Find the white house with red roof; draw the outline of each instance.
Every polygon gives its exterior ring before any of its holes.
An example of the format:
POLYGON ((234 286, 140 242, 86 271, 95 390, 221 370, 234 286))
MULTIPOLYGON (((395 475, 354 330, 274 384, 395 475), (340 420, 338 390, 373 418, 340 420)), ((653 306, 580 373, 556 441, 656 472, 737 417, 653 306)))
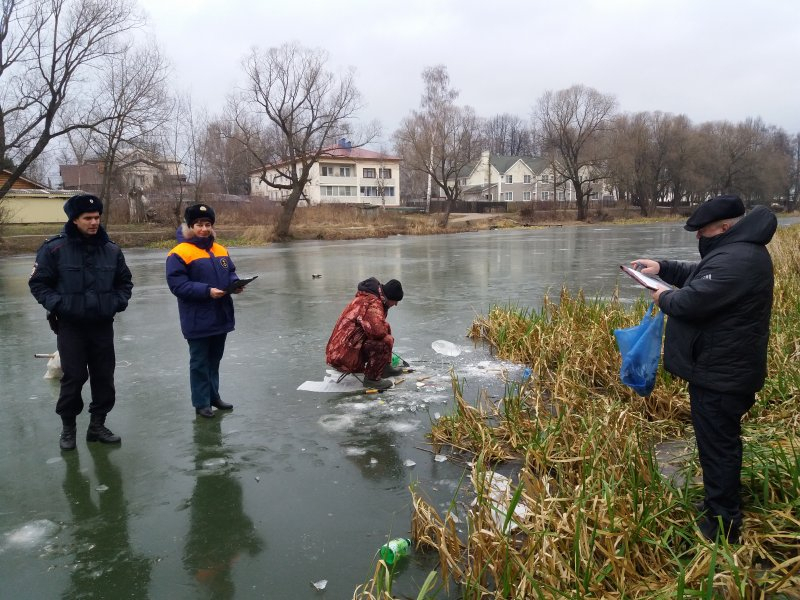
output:
MULTIPOLYGON (((309 181, 304 192, 304 199, 312 205, 340 203, 377 205, 382 206, 400 206, 400 158, 361 148, 354 148, 343 138, 336 146, 327 150, 311 168, 309 181)), ((263 170, 259 169, 250 174, 251 195, 263 196, 279 202, 289 196, 289 190, 277 189, 269 186, 262 180, 263 170)), ((278 183, 289 183, 282 171, 287 163, 282 163, 268 168, 265 175, 268 180, 278 183)))

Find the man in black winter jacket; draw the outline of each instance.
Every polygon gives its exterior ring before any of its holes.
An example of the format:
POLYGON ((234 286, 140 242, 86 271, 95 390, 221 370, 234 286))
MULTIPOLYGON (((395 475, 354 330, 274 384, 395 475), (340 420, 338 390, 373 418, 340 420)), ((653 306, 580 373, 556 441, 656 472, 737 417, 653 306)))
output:
POLYGON ((742 524, 740 477, 742 460, 741 419, 753 404, 765 380, 767 367, 767 349, 774 283, 772 261, 766 248, 777 227, 777 219, 765 206, 757 206, 747 216, 739 196, 717 196, 701 205, 687 221, 685 229, 696 232, 701 260, 694 263, 676 261, 639 259, 633 262, 646 274, 656 275, 678 289, 652 291, 653 299, 668 317, 664 348, 664 365, 666 370, 688 382, 692 417, 703 476, 705 495, 699 527, 705 537, 714 542, 718 535, 737 541, 742 524))
POLYGON ((46 241, 39 249, 29 283, 30 290, 36 299, 48 312, 48 317, 57 336, 57 343, 63 374, 56 411, 62 419, 61 450, 73 450, 76 445, 76 417, 83 411, 82 387, 91 376, 90 424, 85 438, 90 442, 119 443, 121 438, 105 427, 106 416, 115 405, 113 317, 127 307, 133 286, 131 274, 120 248, 110 240, 100 222, 103 206, 96 196, 80 194, 71 197, 63 207, 69 219, 60 234, 46 241))

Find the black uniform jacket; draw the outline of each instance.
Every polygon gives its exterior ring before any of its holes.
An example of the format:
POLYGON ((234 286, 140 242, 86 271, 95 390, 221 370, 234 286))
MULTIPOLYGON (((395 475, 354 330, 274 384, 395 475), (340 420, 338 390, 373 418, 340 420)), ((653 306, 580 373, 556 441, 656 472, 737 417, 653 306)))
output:
POLYGON ((126 310, 133 286, 131 273, 127 266, 121 249, 109 239, 104 229, 100 227, 96 236, 83 237, 72 222, 68 222, 61 234, 46 241, 38 250, 33 271, 29 280, 29 287, 36 300, 60 319, 72 321, 91 321, 112 320, 115 313, 126 310))
POLYGON ((660 261, 659 277, 679 288, 662 294, 659 299, 659 307, 669 317, 666 328, 664 352, 664 366, 669 372, 697 386, 722 393, 751 394, 760 390, 766 377, 767 349, 773 293, 773 267, 766 245, 771 239, 777 227, 776 217, 765 207, 759 205, 723 234, 710 238, 699 262, 660 261))

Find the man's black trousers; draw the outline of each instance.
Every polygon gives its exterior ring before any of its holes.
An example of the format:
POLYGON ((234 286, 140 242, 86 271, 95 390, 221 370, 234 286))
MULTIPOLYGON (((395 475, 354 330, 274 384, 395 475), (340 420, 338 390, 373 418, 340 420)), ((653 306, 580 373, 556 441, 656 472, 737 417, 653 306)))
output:
POLYGON ((115 367, 115 357, 112 320, 93 322, 75 322, 59 320, 59 330, 57 343, 63 374, 56 411, 65 423, 74 423, 76 416, 82 412, 84 404, 81 393, 84 384, 90 379, 91 399, 89 411, 92 415, 105 416, 113 407, 115 403, 114 373, 115 367))
POLYGON ((692 422, 694 426, 705 491, 705 508, 711 518, 721 516, 725 525, 735 524, 740 527, 742 520, 740 490, 740 482, 742 462, 741 418, 751 407, 756 399, 754 394, 740 395, 717 392, 689 384, 692 422))

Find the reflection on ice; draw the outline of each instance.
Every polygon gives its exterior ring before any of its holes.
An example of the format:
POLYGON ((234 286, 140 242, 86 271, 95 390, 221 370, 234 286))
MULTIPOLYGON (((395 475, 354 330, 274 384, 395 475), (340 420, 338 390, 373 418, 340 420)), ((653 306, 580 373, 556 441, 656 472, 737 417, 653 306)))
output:
POLYGON ((367 448, 347 447, 343 450, 346 456, 364 456, 367 452, 367 448))
POLYGON ((211 458, 204 460, 201 464, 201 468, 204 470, 208 470, 219 469, 227 464, 227 459, 220 457, 215 458, 211 458))

